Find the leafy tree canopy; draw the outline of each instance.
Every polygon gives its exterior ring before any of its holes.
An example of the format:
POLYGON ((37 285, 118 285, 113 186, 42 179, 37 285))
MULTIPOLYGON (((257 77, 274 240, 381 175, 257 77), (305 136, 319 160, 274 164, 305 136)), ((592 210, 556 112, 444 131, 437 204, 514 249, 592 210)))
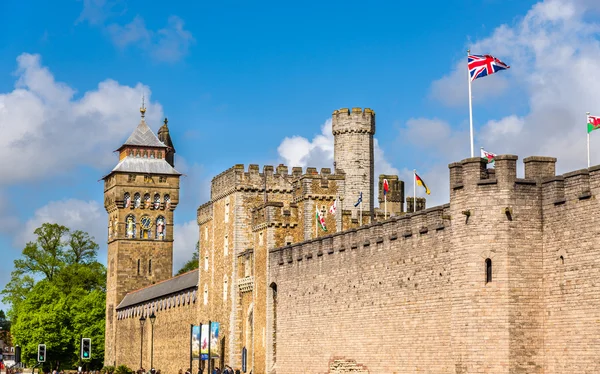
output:
POLYGON ((196 245, 196 247, 195 251, 192 256, 192 258, 185 263, 182 268, 178 271, 176 275, 180 275, 189 271, 200 268, 199 267, 199 240, 196 245))
POLYGON ((29 366, 36 361, 37 349, 38 344, 46 344, 47 350, 46 369, 53 369, 58 367, 68 369, 81 365, 80 355, 80 339, 84 337, 92 339, 92 360, 86 364, 91 368, 100 368, 103 362, 104 350, 106 268, 96 260, 98 246, 87 233, 80 231, 72 231, 63 225, 45 223, 34 231, 37 240, 25 244, 21 258, 14 260, 14 270, 11 274, 11 279, 2 292, 4 302, 12 305, 8 314, 11 319, 11 332, 14 344, 22 346, 22 359, 29 366))

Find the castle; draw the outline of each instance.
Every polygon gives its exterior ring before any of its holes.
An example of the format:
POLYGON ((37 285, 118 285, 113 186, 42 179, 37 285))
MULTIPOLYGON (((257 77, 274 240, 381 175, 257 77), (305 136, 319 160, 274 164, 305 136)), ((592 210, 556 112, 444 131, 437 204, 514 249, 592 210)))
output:
POLYGON ((220 356, 215 366, 242 367, 242 350, 251 373, 591 373, 600 372, 600 260, 597 196, 600 192, 600 166, 555 176, 555 158, 531 157, 524 159, 525 178, 517 178, 517 156, 497 155, 494 168, 488 168, 486 159, 471 158, 449 165, 450 204, 426 209, 424 199, 417 199, 415 213, 412 197, 404 210, 404 184, 395 176, 379 176, 377 188, 380 204, 383 198, 383 179, 388 179, 387 214, 374 206, 373 136, 375 132, 375 112, 356 108, 333 111, 334 169, 313 169, 264 166, 261 174, 258 165, 237 165, 212 178, 210 201, 198 207, 200 269, 172 278, 173 213, 179 201, 179 173, 174 167, 174 151, 166 121, 156 137, 145 122, 142 108, 142 121, 120 149, 120 163, 105 178, 105 204, 108 215, 108 266, 105 363, 159 368, 170 374, 190 366, 190 326, 217 320, 220 324, 220 356), (363 205, 354 206, 362 192, 363 205), (334 214, 327 212, 335 202, 337 209, 334 214))

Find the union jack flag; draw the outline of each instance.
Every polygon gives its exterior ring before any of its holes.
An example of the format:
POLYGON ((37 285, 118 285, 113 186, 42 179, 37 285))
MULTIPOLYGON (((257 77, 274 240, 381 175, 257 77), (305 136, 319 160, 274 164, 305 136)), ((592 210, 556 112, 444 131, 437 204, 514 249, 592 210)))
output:
POLYGON ((474 81, 475 79, 487 76, 502 70, 510 68, 509 66, 495 57, 490 55, 468 55, 468 67, 471 81, 474 81))

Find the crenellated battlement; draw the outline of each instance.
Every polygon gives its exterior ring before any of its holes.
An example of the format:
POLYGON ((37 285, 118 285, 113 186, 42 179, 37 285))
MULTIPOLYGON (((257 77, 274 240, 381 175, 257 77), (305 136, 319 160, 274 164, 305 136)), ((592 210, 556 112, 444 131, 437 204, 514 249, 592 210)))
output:
POLYGON ((548 207, 555 206, 561 206, 565 204, 574 203, 594 198, 600 193, 600 165, 589 168, 577 170, 558 176, 551 176, 541 180, 543 196, 543 204, 548 207))
POLYGON ((347 108, 342 108, 333 112, 332 119, 332 131, 334 136, 346 133, 367 133, 371 135, 375 133, 375 112, 369 108, 362 109, 360 108, 352 108, 351 110, 347 108))
POLYGON ((338 253, 360 251, 368 247, 382 245, 386 248, 390 248, 390 242, 399 241, 408 241, 416 239, 424 239, 429 236, 438 234, 448 227, 451 218, 449 214, 449 204, 436 207, 410 214, 394 217, 384 221, 351 229, 288 246, 269 250, 273 261, 281 266, 285 266, 304 261, 308 261, 338 253))
POLYGON ((300 167, 288 168, 288 166, 281 164, 276 167, 269 165, 264 165, 261 172, 258 164, 251 164, 246 167, 242 164, 238 164, 214 177, 212 181, 211 190, 211 200, 214 201, 236 191, 264 192, 266 188, 267 193, 283 193, 290 194, 296 189, 301 189, 308 181, 321 180, 323 185, 327 185, 332 180, 344 180, 344 174, 340 173, 332 174, 331 168, 323 168, 319 171, 313 167, 308 167, 304 170, 300 167))
POLYGON ((207 222, 212 219, 213 215, 213 206, 212 202, 206 202, 197 209, 197 219, 198 225, 201 225, 207 222))
POLYGON ((268 227, 287 227, 292 228, 298 226, 299 222, 298 211, 298 206, 294 203, 287 204, 282 202, 268 202, 259 206, 252 210, 252 222, 253 232, 268 227))

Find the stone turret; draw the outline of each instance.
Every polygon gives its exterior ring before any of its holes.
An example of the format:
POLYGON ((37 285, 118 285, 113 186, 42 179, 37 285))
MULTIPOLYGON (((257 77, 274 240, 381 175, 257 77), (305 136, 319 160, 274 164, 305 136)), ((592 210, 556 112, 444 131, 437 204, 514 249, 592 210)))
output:
POLYGON ((170 136, 168 126, 168 119, 165 117, 163 126, 159 129, 158 134, 158 139, 167 146, 166 154, 165 159, 173 168, 174 166, 174 155, 176 151, 170 136))
POLYGON ((387 210, 388 216, 393 215, 397 215, 403 211, 404 191, 404 182, 400 180, 397 175, 379 175, 378 194, 378 198, 380 210, 384 210, 384 205, 387 199, 387 210), (386 178, 389 185, 389 189, 386 196, 384 196, 384 190, 383 185, 386 178))
POLYGON ((336 170, 340 170, 346 173, 344 199, 344 208, 352 211, 352 216, 357 218, 359 207, 354 207, 362 191, 362 210, 373 218, 374 210, 374 197, 373 193, 374 179, 374 152, 373 137, 375 133, 375 112, 368 108, 363 109, 359 108, 343 108, 333 112, 332 125, 332 132, 334 136, 334 158, 336 170))

